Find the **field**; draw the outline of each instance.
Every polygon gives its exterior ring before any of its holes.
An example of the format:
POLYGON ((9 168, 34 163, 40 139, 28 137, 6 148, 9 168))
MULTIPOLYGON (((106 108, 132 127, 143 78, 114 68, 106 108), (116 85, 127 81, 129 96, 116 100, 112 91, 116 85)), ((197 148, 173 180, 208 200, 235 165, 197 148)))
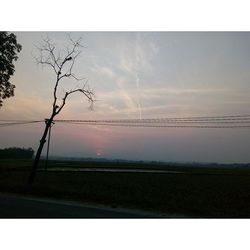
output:
POLYGON ((76 162, 50 161, 48 171, 44 171, 44 162, 41 162, 32 190, 26 191, 26 185, 29 172, 32 162, 27 160, 0 160, 0 192, 21 194, 59 199, 74 200, 87 203, 107 205, 111 207, 133 208, 151 211, 175 217, 194 218, 250 218, 250 169, 246 168, 235 168, 205 167, 201 168, 182 166, 171 166, 130 163, 100 162, 76 162), (129 172, 128 169, 162 170, 177 171, 176 173, 170 172, 157 172, 153 173, 143 172, 129 172), (109 172, 95 171, 103 168, 125 170, 121 172, 109 172), (78 168, 83 169, 87 167, 88 171, 70 171, 78 168))

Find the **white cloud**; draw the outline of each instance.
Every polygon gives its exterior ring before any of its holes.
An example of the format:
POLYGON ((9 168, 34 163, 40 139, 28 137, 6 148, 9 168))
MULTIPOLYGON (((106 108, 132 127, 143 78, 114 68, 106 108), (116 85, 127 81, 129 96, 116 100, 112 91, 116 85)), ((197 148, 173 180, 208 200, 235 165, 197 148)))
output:
POLYGON ((101 66, 96 63, 95 63, 93 67, 92 66, 90 70, 95 74, 99 74, 97 75, 103 76, 109 78, 114 78, 116 75, 113 70, 113 69, 110 68, 106 66, 101 66))

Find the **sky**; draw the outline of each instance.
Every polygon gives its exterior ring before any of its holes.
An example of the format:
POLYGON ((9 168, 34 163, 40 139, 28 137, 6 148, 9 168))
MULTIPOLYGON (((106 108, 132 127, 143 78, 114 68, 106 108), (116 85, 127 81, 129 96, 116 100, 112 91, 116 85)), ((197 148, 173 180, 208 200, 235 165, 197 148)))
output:
MULTIPOLYGON (((90 87, 94 89, 95 97, 94 110, 90 110, 86 98, 77 93, 69 98, 67 103, 57 119, 118 119, 135 118, 140 119, 151 118, 230 115, 250 114, 250 32, 70 32, 73 38, 82 37, 83 48, 81 56, 77 60, 74 66, 74 71, 77 76, 86 78, 90 87)), ((56 124, 52 128, 50 154, 58 156, 97 157, 118 159, 170 161, 221 162, 231 163, 236 162, 250 162, 250 129, 203 129, 181 128, 142 128, 56 124)), ((15 32, 18 41, 22 46, 22 50, 15 64, 15 74, 11 79, 12 83, 16 85, 15 96, 4 101, 3 106, 0 110, 1 119, 40 120, 48 117, 51 112, 55 79, 55 74, 50 68, 37 65, 33 57, 39 54, 37 47, 47 35, 56 43, 58 50, 62 50, 70 43, 66 32, 15 32)), ((44 124, 32 124, 28 125, 5 127, 0 127, 0 148, 15 146, 22 147, 31 147, 36 150, 44 128, 44 124)), ((62 83, 59 90, 60 94, 78 84, 73 81, 62 83)))

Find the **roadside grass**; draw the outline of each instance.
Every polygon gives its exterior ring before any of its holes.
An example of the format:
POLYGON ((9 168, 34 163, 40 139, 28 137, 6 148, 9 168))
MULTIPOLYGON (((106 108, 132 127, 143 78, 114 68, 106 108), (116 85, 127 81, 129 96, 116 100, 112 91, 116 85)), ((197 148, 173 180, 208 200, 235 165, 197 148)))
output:
MULTIPOLYGON (((141 166, 131 164, 119 163, 105 164, 93 162, 64 162, 54 161, 49 163, 49 167, 59 166, 64 167, 89 167, 99 168, 103 167, 120 168, 163 168, 185 171, 185 174, 145 173, 94 172, 75 172, 67 171, 63 172, 39 170, 36 177, 35 182, 31 191, 27 191, 26 187, 29 171, 32 165, 31 161, 20 160, 0 161, 0 191, 12 193, 54 198, 106 205, 114 207, 134 208, 168 214, 185 215, 186 217, 201 218, 250 218, 250 171, 247 169, 221 169, 185 167, 180 167, 154 166, 139 164, 141 166)), ((45 162, 41 162, 41 168, 45 162)))

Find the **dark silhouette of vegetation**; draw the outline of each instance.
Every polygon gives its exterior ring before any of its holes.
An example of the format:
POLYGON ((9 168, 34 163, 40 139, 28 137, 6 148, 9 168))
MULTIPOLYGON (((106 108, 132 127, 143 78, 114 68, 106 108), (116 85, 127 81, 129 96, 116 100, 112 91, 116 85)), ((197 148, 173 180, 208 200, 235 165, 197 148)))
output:
POLYGON ((34 154, 34 150, 31 148, 26 148, 28 149, 23 148, 11 147, 12 148, 8 148, 0 149, 0 159, 30 159, 32 158, 34 154))
POLYGON ((44 65, 51 68, 56 77, 54 86, 53 95, 53 101, 51 114, 49 118, 45 120, 45 128, 35 157, 33 166, 30 175, 28 182, 28 186, 31 186, 34 180, 43 147, 46 141, 46 138, 55 117, 61 112, 65 105, 68 97, 73 94, 78 93, 82 93, 86 97, 92 107, 94 101, 93 97, 94 95, 93 91, 89 88, 85 80, 80 88, 79 85, 83 79, 77 78, 73 71, 74 66, 77 59, 81 53, 81 48, 83 47, 81 44, 81 38, 75 40, 69 37, 70 42, 70 46, 63 51, 58 49, 56 46, 49 38, 43 39, 43 43, 38 48, 39 52, 39 56, 35 58, 38 64, 44 65), (58 89, 59 85, 63 82, 64 79, 71 79, 75 81, 79 82, 76 88, 65 91, 64 95, 59 99, 58 89))
POLYGON ((14 74, 15 70, 14 66, 13 61, 16 61, 18 58, 17 53, 21 51, 22 47, 21 45, 17 43, 16 37, 15 34, 6 32, 0 32, 0 107, 2 106, 3 100, 3 99, 8 98, 12 96, 14 96, 14 91, 15 85, 11 83, 10 82, 10 77, 14 74))
MULTIPOLYGON (((24 195, 30 195, 38 197, 76 201, 87 203, 92 203, 121 208, 134 208, 157 212, 176 218, 180 217, 187 218, 250 218, 250 171, 249 167, 226 168, 221 166, 219 163, 217 167, 206 166, 202 167, 188 166, 176 166, 160 165, 119 163, 85 162, 51 161, 50 166, 50 171, 39 171, 31 190, 26 189, 26 183, 28 175, 28 166, 31 166, 32 162, 27 160, 0 160, 0 188, 1 192, 14 193, 24 195), (156 169, 168 171, 166 172, 160 171, 153 174, 147 171, 143 172, 121 171, 127 169, 134 170, 139 169, 152 170, 156 169), (103 167, 112 171, 102 171, 103 167)), ((32 216, 32 209, 29 214, 32 216)))

